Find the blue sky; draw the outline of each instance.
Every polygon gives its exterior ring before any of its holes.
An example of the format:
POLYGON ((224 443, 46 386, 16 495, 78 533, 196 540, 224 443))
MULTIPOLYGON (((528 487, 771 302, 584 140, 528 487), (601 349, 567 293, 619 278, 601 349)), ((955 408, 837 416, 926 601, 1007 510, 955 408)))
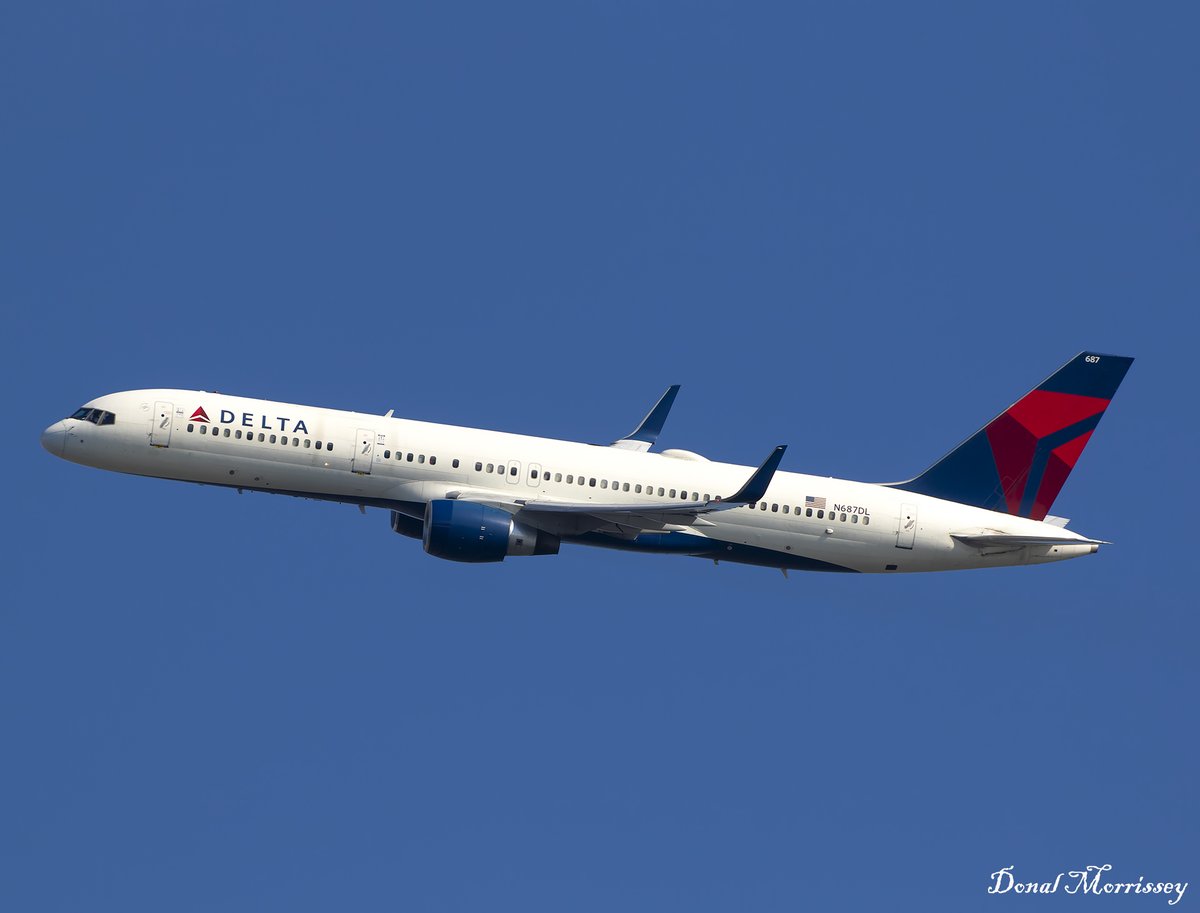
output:
POLYGON ((1188 880, 1197 874, 1196 624, 1192 545, 1200 128, 1192 4, 268 4, 38 4, 10 10, 0 34, 5 191, 0 229, 10 473, 5 606, 0 613, 0 906, 24 910, 482 910, 1007 908, 1029 900, 985 895, 989 874, 1007 864, 1036 881, 1077 866, 1112 863, 1115 879, 1188 880), (892 578, 808 575, 583 549, 478 568, 439 562, 388 530, 386 514, 102 473, 54 460, 37 445, 40 429, 101 392, 156 386, 194 388, 598 442, 624 434, 670 382, 684 387, 660 443, 748 464, 788 442, 784 469, 879 481, 914 475, 1081 348, 1138 358, 1055 509, 1083 533, 1117 543, 1095 557, 1043 568, 892 578))

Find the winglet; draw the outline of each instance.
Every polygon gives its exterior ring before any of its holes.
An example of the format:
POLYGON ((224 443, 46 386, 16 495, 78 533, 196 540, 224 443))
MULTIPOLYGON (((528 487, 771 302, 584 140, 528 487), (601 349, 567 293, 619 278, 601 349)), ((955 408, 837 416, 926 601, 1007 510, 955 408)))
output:
POLYGON ((609 446, 643 452, 648 451, 654 444, 663 427, 681 385, 671 385, 634 431, 620 440, 614 442, 609 446))
POLYGON ((723 500, 721 504, 732 505, 757 502, 762 499, 784 455, 787 445, 778 445, 759 468, 752 475, 737 493, 723 500))

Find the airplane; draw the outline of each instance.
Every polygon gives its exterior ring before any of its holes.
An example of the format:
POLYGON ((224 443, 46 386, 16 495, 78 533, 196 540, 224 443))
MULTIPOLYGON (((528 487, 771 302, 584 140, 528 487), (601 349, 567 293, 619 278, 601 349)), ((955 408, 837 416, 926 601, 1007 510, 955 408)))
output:
POLYGON ((777 445, 757 468, 711 461, 686 449, 652 452, 680 388, 673 384, 631 433, 605 446, 396 418, 392 409, 382 416, 180 389, 146 389, 102 395, 42 432, 44 449, 71 462, 124 473, 339 502, 389 511, 393 531, 421 541, 428 555, 466 563, 501 562, 507 557, 558 554, 562 542, 707 559, 789 570, 876 573, 907 573, 1042 564, 1095 553, 1104 542, 1066 530, 1067 520, 1048 513, 1134 359, 1083 351, 925 471, 908 481, 874 484, 779 471, 786 447, 777 445))

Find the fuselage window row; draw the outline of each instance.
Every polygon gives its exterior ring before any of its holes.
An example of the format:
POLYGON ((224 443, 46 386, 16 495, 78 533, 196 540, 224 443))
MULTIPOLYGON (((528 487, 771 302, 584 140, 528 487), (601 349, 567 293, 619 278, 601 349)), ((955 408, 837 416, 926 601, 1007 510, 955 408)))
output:
MULTIPOLYGON (((656 486, 630 483, 571 474, 553 473, 545 469, 539 474, 542 480, 570 485, 577 484, 609 490, 656 496, 656 486)), ((794 506, 772 502, 758 502, 745 505, 747 508, 821 520, 826 519, 826 509, 794 506)), ((267 436, 260 432, 257 436, 257 441, 286 446, 333 450, 333 444, 304 438, 272 435, 267 436)), ((186 427, 187 433, 209 434, 214 437, 243 439, 242 429, 214 428, 204 424, 189 423, 186 427)), ((711 494, 695 491, 668 489, 658 485, 657 496, 672 499, 710 502, 711 494)), ((870 525, 870 515, 849 514, 830 510, 827 518, 832 521, 870 525)), ((516 476, 518 472, 517 464, 486 463, 486 473, 516 476)), ((426 455, 396 450, 394 454, 396 461, 426 463, 426 455)), ((112 414, 94 410, 96 424, 112 424, 112 414)), ((475 472, 485 472, 485 464, 481 461, 475 461, 475 472)), ((530 469, 530 481, 538 481, 539 469, 530 469)), ((250 442, 255 440, 254 432, 246 432, 244 439, 250 442)), ((427 465, 436 465, 437 457, 430 454, 427 465)), ((454 469, 460 468, 461 461, 456 458, 451 461, 454 469)), ((392 450, 384 450, 384 459, 392 459, 392 450)))
MULTIPOLYGON (((285 436, 279 436, 272 434, 268 438, 265 434, 260 432, 257 436, 257 441, 261 443, 268 442, 272 444, 279 443, 283 446, 303 447, 307 449, 314 446, 318 450, 324 449, 331 452, 334 448, 332 443, 324 443, 318 440, 314 443, 311 439, 285 436)), ((232 432, 229 428, 212 428, 210 433, 208 425, 201 423, 198 428, 199 434, 210 434, 214 437, 234 438, 239 440, 243 439, 243 432, 239 429, 232 432)), ((255 436, 253 432, 246 432, 244 439, 249 442, 255 442, 255 436)), ((196 423, 189 423, 186 428, 188 433, 193 433, 197 431, 196 423)))

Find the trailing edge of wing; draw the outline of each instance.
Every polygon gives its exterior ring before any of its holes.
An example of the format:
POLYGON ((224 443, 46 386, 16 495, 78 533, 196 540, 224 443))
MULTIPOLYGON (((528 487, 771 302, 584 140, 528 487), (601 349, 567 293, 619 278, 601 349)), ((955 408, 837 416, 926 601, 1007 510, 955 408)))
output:
POLYGON ((608 446, 642 452, 648 451, 654 444, 663 427, 681 385, 676 384, 670 386, 634 431, 625 437, 608 446))

